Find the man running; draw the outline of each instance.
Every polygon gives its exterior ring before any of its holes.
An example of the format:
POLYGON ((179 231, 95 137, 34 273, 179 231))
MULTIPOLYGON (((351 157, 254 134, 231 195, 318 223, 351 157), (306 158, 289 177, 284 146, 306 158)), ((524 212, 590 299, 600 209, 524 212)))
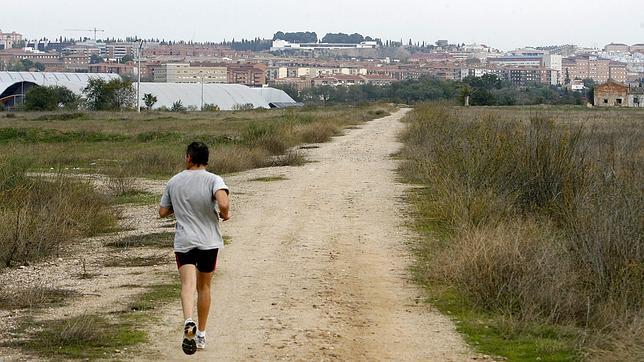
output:
POLYGON ((219 227, 219 219, 225 221, 229 219, 229 191, 222 178, 207 171, 209 155, 208 147, 204 143, 194 142, 187 147, 185 159, 186 170, 174 176, 167 184, 160 203, 159 214, 162 219, 174 214, 176 218, 176 227, 174 249, 181 282, 181 301, 185 321, 182 348, 186 354, 194 354, 196 350, 205 348, 206 338, 206 327, 211 301, 211 279, 215 269, 218 251, 224 244, 219 227), (198 327, 192 318, 195 290, 197 294, 197 305, 198 327))

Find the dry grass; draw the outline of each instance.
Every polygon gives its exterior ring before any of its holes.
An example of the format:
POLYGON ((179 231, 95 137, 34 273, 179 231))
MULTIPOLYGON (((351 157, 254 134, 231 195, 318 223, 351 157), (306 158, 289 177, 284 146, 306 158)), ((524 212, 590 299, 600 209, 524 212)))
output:
POLYGON ((110 206, 109 200, 95 191, 87 182, 73 180, 61 175, 52 178, 26 177, 27 164, 21 159, 0 160, 0 198, 4 201, 0 205, 0 262, 3 267, 30 262, 51 254, 57 254, 63 246, 77 238, 89 236, 113 230, 116 225, 116 213, 110 206))
POLYGON ((20 290, 8 290, 4 288, 0 289, 0 309, 5 309, 9 310, 18 309, 29 309, 56 306, 61 304, 69 298, 78 294, 71 290, 53 288, 38 286, 28 287, 20 290))
POLYGON ((302 154, 291 149, 302 143, 327 141, 345 127, 383 116, 390 107, 382 104, 354 107, 333 107, 292 109, 269 111, 190 113, 173 114, 150 112, 142 113, 17 113, 14 117, 0 119, 0 194, 3 202, 0 206, 0 266, 8 266, 35 261, 45 256, 58 253, 65 244, 75 239, 113 230, 118 215, 109 205, 126 202, 148 202, 150 198, 135 188, 135 177, 167 178, 183 169, 185 146, 198 139, 209 144, 211 151, 209 170, 219 174, 227 174, 260 167, 300 165, 306 162, 302 154), (65 177, 69 172, 107 175, 106 191, 103 195, 86 182, 65 177), (27 171, 44 171, 58 173, 56 177, 26 177, 27 171))
POLYGON ((111 357, 118 349, 131 346, 145 341, 145 333, 137 329, 129 321, 120 321, 116 323, 98 315, 83 314, 79 316, 63 319, 39 322, 32 321, 23 325, 25 338, 21 340, 13 340, 10 345, 23 348, 26 353, 56 360, 77 359, 93 360, 111 357))
POLYGON ((165 256, 126 256, 124 257, 115 257, 111 259, 106 261, 103 265, 106 267, 123 267, 127 268, 134 267, 155 266, 167 264, 171 260, 165 256))
MULTIPOLYGON (((15 154, 24 154, 34 168, 72 170, 84 172, 98 172, 117 175, 124 169, 128 176, 165 177, 172 175, 181 169, 186 145, 196 140, 203 141, 211 147, 213 155, 210 170, 219 174, 231 173, 253 168, 271 166, 271 156, 282 155, 289 149, 302 143, 328 141, 332 136, 340 134, 343 128, 386 115, 391 108, 386 105, 367 105, 352 107, 308 107, 296 109, 261 111, 168 114, 155 112, 138 113, 86 113, 70 116, 54 113, 20 113, 13 119, 0 119, 0 153, 15 154)), ((288 157, 281 160, 300 162, 299 158, 288 157)), ((115 185, 118 193, 121 186, 115 185)))
POLYGON ((402 137, 407 145, 403 154, 408 160, 400 171, 409 179, 428 186, 415 197, 419 213, 419 228, 430 236, 418 246, 420 273, 424 281, 452 286, 462 292, 477 308, 501 314, 526 326, 541 323, 577 326, 591 334, 620 335, 619 326, 630 325, 641 316, 644 297, 644 258, 642 251, 644 228, 641 217, 644 206, 644 144, 641 112, 625 111, 622 117, 612 112, 597 112, 548 109, 544 111, 448 108, 440 106, 420 106, 411 114, 409 128, 402 137))
POLYGON ((107 243, 106 246, 118 248, 143 247, 152 247, 165 248, 173 246, 174 236, 174 232, 159 232, 157 233, 143 234, 139 235, 127 236, 115 241, 107 243))

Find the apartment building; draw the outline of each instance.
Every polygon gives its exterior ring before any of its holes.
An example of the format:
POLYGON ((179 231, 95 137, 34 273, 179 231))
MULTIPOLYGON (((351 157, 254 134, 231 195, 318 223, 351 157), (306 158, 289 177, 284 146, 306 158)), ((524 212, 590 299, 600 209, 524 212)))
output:
POLYGON ((364 85, 368 84, 378 86, 382 86, 389 85, 395 81, 393 78, 387 76, 371 74, 373 75, 350 75, 339 74, 331 76, 320 76, 310 79, 312 86, 345 86, 364 85))
POLYGON ((578 79, 592 79, 598 83, 604 83, 611 79, 620 82, 625 82, 627 75, 626 64, 592 56, 579 56, 581 57, 567 58, 563 61, 562 68, 562 77, 569 80, 578 79))
POLYGON ((222 55, 222 48, 214 45, 210 46, 206 45, 182 44, 174 44, 172 45, 160 45, 150 46, 143 49, 142 53, 144 57, 214 57, 222 55))
POLYGON ((612 43, 610 44, 609 44, 604 47, 604 51, 609 52, 618 52, 625 53, 629 52, 629 46, 625 44, 617 43, 612 43))
POLYGON ((547 70, 543 67, 513 67, 511 68, 505 68, 504 71, 506 79, 513 84, 518 85, 525 85, 533 83, 550 83, 547 70))
POLYGON ((528 66, 537 67, 542 65, 543 61, 542 56, 507 56, 503 57, 496 57, 487 59, 487 63, 493 66, 528 66))
POLYGON ((227 82, 227 68, 223 66, 204 66, 194 67, 187 63, 168 63, 166 64, 162 64, 154 68, 154 82, 173 83, 198 83, 202 82, 208 84, 223 84, 227 82))
POLYGON ((0 29, 0 50, 3 49, 11 49, 14 45, 23 41, 23 36, 20 34, 15 32, 7 33, 3 33, 0 29))
POLYGON ((127 56, 134 58, 136 53, 136 44, 129 42, 118 42, 116 43, 107 43, 105 50, 105 55, 108 59, 113 60, 119 61, 123 58, 127 56))
POLYGON ((88 65, 89 73, 106 73, 124 75, 134 75, 136 72, 136 67, 132 64, 124 64, 108 62, 93 64, 88 65))
POLYGON ((551 74, 551 78, 550 85, 559 85, 563 83, 563 79, 561 79, 561 75, 563 70, 563 58, 561 55, 553 54, 547 54, 542 57, 544 67, 549 70, 556 71, 556 74, 551 74))
POLYGON ((266 78, 268 82, 278 79, 288 78, 288 68, 283 66, 268 66, 266 72, 266 78))
POLYGON ((100 48, 95 46, 89 45, 81 45, 77 44, 65 48, 61 51, 63 55, 82 55, 88 57, 88 58, 94 55, 100 56, 103 53, 100 48))
POLYGON ((630 47, 629 50, 632 53, 639 53, 644 54, 644 43, 638 43, 640 44, 635 44, 630 47))
POLYGON ((267 66, 263 64, 233 64, 227 66, 228 70, 227 73, 228 83, 235 84, 241 84, 253 87, 259 87, 264 85, 267 83, 266 78, 266 74, 267 66))
POLYGON ((622 83, 626 83, 627 79, 628 72, 626 63, 611 61, 609 64, 609 79, 622 83))
POLYGON ((454 79, 459 80, 463 80, 468 77, 481 77, 487 74, 492 74, 497 75, 500 79, 504 76, 503 72, 499 68, 488 66, 465 67, 459 66, 454 69, 454 79))
POLYGON ((91 59, 90 56, 85 55, 81 54, 69 54, 71 55, 66 55, 61 57, 60 59, 65 66, 85 66, 89 64, 91 59))
POLYGON ((60 63, 59 56, 58 54, 39 52, 25 51, 21 49, 8 49, 0 51, 0 59, 6 63, 14 63, 22 59, 26 59, 30 60, 35 63, 37 62, 45 64, 60 63))
POLYGON ((268 81, 269 86, 274 87, 282 87, 286 86, 288 87, 292 87, 300 91, 311 88, 312 86, 312 82, 310 78, 290 78, 287 77, 274 79, 268 81))

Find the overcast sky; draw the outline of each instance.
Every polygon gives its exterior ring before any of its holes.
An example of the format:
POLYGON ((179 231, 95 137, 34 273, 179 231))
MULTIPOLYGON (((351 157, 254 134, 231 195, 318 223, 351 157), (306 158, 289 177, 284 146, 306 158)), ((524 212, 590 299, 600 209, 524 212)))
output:
POLYGON ((482 43, 505 50, 531 45, 573 44, 601 47, 610 42, 644 43, 644 14, 640 0, 626 0, 613 3, 597 0, 548 0, 534 1, 510 0, 320 0, 316 1, 296 0, 183 0, 179 1, 121 0, 98 1, 82 0, 0 0, 0 30, 19 32, 30 38, 66 36, 70 37, 91 36, 90 33, 69 32, 64 29, 89 29, 94 27, 107 30, 98 37, 124 37, 134 35, 175 40, 218 41, 259 36, 269 38, 277 31, 316 31, 320 37, 329 32, 359 33, 384 39, 434 42, 439 39, 446 39, 454 43, 482 43))

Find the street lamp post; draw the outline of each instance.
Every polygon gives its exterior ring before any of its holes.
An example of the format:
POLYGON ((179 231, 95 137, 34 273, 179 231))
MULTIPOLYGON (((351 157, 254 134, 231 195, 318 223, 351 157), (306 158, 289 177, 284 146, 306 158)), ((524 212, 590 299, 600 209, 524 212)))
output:
POLYGON ((204 105, 204 76, 202 72, 201 75, 201 105, 200 110, 203 111, 204 105))
POLYGON ((141 97, 140 93, 141 75, 141 53, 143 45, 143 40, 140 40, 140 44, 138 48, 138 62, 137 71, 138 75, 137 86, 137 112, 141 113, 141 97))

